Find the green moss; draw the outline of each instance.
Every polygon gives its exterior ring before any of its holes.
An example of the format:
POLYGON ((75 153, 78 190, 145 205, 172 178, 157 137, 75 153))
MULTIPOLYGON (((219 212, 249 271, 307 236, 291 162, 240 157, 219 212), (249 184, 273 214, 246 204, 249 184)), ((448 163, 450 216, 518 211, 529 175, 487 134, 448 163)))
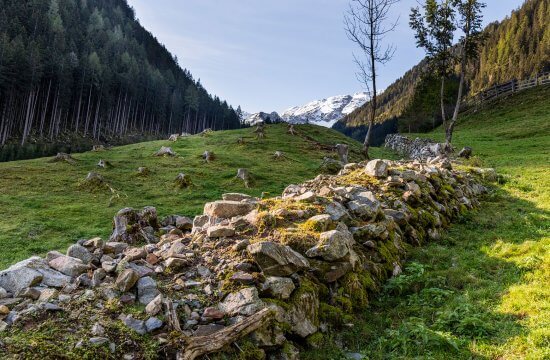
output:
POLYGON ((324 335, 320 332, 311 335, 306 338, 306 342, 309 347, 314 348, 319 348, 324 345, 325 341, 324 335))
POLYGON ((341 327, 344 323, 344 312, 339 308, 328 304, 324 302, 321 302, 319 312, 320 320, 329 324, 336 327, 341 327))

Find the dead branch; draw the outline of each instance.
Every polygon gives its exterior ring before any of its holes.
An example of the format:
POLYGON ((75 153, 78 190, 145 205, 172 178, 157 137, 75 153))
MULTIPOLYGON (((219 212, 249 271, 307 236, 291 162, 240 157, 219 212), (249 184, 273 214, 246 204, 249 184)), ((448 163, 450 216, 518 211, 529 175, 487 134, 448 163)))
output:
POLYGON ((188 338, 183 353, 179 358, 182 360, 193 360, 207 354, 221 350, 226 346, 262 327, 272 319, 273 315, 272 309, 264 308, 255 314, 234 325, 228 327, 208 336, 192 337, 188 338))

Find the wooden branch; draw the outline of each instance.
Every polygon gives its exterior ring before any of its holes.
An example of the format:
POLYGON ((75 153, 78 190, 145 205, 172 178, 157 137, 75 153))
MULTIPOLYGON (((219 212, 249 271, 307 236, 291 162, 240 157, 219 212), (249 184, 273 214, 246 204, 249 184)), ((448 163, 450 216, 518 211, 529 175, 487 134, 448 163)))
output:
POLYGON ((178 317, 172 302, 171 299, 166 298, 168 299, 164 299, 164 303, 166 310, 166 311, 165 315, 167 320, 168 326, 175 330, 179 332, 183 332, 182 331, 178 317))
POLYGON ((264 308, 255 314, 234 325, 228 327, 207 336, 190 337, 186 342, 187 343, 179 360, 193 360, 201 356, 217 351, 260 328, 273 318, 273 311, 268 308, 264 308))

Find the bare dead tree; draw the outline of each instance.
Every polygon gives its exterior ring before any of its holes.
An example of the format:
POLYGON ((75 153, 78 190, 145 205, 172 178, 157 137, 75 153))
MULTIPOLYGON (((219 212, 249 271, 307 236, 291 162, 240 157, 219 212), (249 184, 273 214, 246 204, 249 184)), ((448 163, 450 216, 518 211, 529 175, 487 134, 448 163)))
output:
POLYGON ((391 22, 389 18, 392 5, 396 4, 400 0, 351 0, 348 10, 344 18, 345 29, 349 39, 355 43, 360 49, 360 55, 354 54, 354 61, 358 69, 357 78, 366 88, 370 96, 370 109, 368 122, 369 126, 364 142, 363 152, 366 158, 369 158, 369 150, 372 134, 373 127, 376 119, 377 99, 377 64, 385 64, 391 60, 395 52, 395 48, 391 45, 384 47, 383 43, 386 35, 394 30, 397 25, 397 21, 391 22))

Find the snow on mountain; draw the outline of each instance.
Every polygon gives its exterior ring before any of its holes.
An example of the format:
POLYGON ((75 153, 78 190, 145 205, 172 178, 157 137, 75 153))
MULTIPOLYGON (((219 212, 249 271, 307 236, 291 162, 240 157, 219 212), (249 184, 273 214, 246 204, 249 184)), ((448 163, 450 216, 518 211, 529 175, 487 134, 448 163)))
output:
POLYGON ((260 122, 266 122, 273 123, 280 122, 284 121, 279 115, 277 112, 267 113, 263 112, 259 112, 259 113, 250 114, 245 112, 246 116, 244 116, 244 122, 252 126, 253 126, 260 122))
POLYGON ((285 111, 281 116, 276 112, 268 113, 262 112, 251 114, 243 112, 243 118, 246 124, 255 125, 260 121, 269 122, 276 122, 285 121, 294 124, 302 124, 307 123, 314 124, 326 127, 332 127, 336 122, 363 105, 368 101, 368 95, 364 92, 360 92, 353 95, 345 95, 335 96, 320 100, 314 101, 302 106, 293 107, 285 111))
POLYGON ((369 96, 364 91, 353 95, 345 95, 335 96, 324 99, 311 102, 303 106, 296 106, 285 111, 281 116, 284 120, 290 123, 297 124, 309 123, 328 127, 332 127, 336 122, 352 112, 367 102, 369 96))

